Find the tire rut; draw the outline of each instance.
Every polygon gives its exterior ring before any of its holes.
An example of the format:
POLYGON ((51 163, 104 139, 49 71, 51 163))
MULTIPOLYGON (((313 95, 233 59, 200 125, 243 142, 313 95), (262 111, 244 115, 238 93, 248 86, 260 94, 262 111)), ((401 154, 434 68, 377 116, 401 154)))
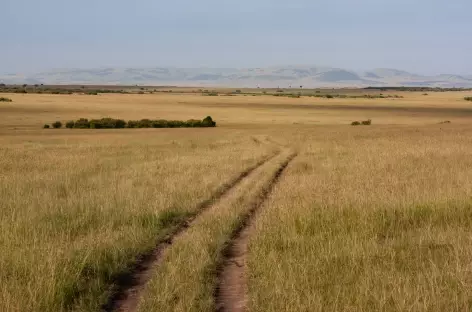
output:
POLYGON ((223 251, 223 259, 218 269, 217 284, 214 295, 215 301, 215 310, 218 312, 243 312, 247 311, 247 289, 246 268, 248 243, 256 214, 270 195, 281 176, 288 165, 298 154, 294 153, 289 156, 280 166, 274 174, 269 184, 264 188, 259 196, 254 201, 251 208, 244 218, 240 225, 234 233, 230 241, 227 246, 223 251))
POLYGON ((172 244, 174 239, 186 231, 199 215, 221 199, 253 172, 280 154, 280 150, 273 154, 264 158, 253 166, 240 173, 237 177, 229 182, 224 184, 208 199, 198 204, 195 214, 177 226, 164 238, 159 241, 154 249, 148 253, 140 256, 132 267, 128 271, 118 275, 114 279, 114 287, 111 295, 106 303, 100 307, 102 312, 111 312, 115 311, 124 312, 129 312, 136 311, 141 294, 144 287, 150 279, 153 270, 160 262, 164 253, 172 244))

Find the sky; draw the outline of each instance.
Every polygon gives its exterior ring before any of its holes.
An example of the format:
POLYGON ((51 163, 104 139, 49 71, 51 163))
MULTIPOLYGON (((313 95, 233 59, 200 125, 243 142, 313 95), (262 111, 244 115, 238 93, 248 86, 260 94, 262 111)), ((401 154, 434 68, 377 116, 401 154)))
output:
POLYGON ((354 70, 368 70, 374 68, 395 68, 423 74, 472 74, 472 1, 466 0, 244 0, 235 1, 223 0, 80 0, 0 0, 1 15, 0 24, 0 73, 30 73, 62 68, 133 67, 175 66, 180 67, 257 67, 291 65, 333 66, 354 70))

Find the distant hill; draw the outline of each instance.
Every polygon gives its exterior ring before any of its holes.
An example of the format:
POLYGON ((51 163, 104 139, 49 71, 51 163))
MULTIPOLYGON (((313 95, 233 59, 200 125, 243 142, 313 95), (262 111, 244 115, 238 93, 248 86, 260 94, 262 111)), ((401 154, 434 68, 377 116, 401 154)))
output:
POLYGON ((434 76, 423 76, 399 70, 382 68, 374 69, 364 72, 359 72, 338 68, 310 66, 280 66, 276 67, 254 68, 186 68, 166 67, 144 68, 108 68, 86 69, 66 69, 43 72, 28 75, 16 74, 0 75, 0 83, 13 84, 86 84, 161 85, 196 86, 270 87, 303 86, 307 88, 314 87, 356 87, 379 86, 414 86, 437 87, 472 87, 472 75, 461 75, 445 74, 434 76))

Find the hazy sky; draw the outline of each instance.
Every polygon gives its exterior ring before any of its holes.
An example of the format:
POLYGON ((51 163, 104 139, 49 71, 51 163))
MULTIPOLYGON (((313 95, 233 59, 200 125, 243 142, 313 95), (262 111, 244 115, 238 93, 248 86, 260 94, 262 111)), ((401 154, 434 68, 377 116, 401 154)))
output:
POLYGON ((304 64, 340 67, 357 70, 379 67, 389 67, 427 74, 445 73, 472 74, 472 0, 464 0, 247 0, 134 0, 0 0, 0 72, 31 72, 56 68, 133 67, 171 66, 186 67, 249 67, 304 64))

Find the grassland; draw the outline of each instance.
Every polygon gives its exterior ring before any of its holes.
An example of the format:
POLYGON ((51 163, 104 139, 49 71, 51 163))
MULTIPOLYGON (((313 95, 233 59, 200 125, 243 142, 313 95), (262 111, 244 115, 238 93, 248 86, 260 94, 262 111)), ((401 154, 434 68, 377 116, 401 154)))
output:
POLYGON ((0 102, 0 243, 4 252, 0 253, 0 311, 98 311, 111 294, 114 276, 128 269, 139 256, 149 251, 187 219, 199 213, 199 204, 213 197, 224 184, 233 181, 243 172, 276 152, 280 154, 257 169, 196 218, 185 231, 174 240, 151 275, 139 301, 139 311, 215 311, 214 292, 222 251, 257 197, 268 184, 274 171, 286 155, 298 150, 298 156, 290 163, 269 197, 254 216, 247 261, 248 306, 250 311, 462 311, 472 309, 471 237, 472 153, 472 109, 463 92, 422 93, 390 91, 404 98, 368 99, 327 99, 307 97, 296 98, 263 96, 205 96, 189 93, 71 95, 5 94, 12 102, 0 102), (211 115, 219 127, 208 129, 122 129, 116 130, 42 129, 42 124, 60 121, 109 117, 128 119, 154 118, 186 120, 211 115), (351 121, 372 119, 372 126, 351 127, 351 121))

